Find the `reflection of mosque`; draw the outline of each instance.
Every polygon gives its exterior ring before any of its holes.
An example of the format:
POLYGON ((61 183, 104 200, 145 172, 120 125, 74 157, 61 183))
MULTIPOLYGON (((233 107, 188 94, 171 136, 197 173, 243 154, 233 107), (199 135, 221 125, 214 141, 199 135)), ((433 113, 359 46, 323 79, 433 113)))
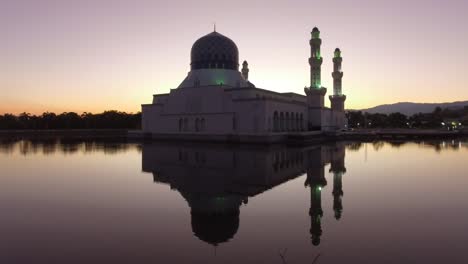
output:
POLYGON ((322 211, 321 198, 321 188, 326 185, 324 170, 324 165, 331 164, 330 171, 334 173, 334 184, 333 190, 335 217, 339 220, 343 208, 341 202, 342 190, 341 177, 345 171, 344 162, 344 144, 336 143, 332 145, 312 146, 303 148, 267 147, 212 145, 176 145, 154 143, 143 145, 143 171, 152 173, 155 182, 168 184, 170 188, 178 191, 186 200, 191 210, 191 223, 194 234, 201 240, 214 245, 226 242, 234 237, 239 227, 240 205, 248 203, 248 199, 256 196, 287 181, 307 173, 306 185, 310 187, 311 197, 310 208, 312 244, 316 245, 320 244, 322 211))

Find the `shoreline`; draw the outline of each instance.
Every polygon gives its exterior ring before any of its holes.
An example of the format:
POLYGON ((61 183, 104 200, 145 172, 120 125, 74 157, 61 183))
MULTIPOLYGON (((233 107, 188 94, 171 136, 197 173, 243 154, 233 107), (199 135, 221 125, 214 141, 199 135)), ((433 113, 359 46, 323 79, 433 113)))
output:
POLYGON ((36 139, 38 140, 45 139, 43 140, 60 138, 73 139, 94 139, 98 140, 109 139, 127 139, 128 134, 128 130, 122 129, 70 129, 68 130, 0 130, 0 139, 36 139))
POLYGON ((180 134, 146 134, 138 130, 112 129, 79 129, 77 130, 0 130, 0 139, 33 139, 37 140, 59 138, 67 139, 106 140, 118 140, 135 142, 152 141, 172 141, 221 143, 242 144, 248 143, 257 144, 281 144, 304 145, 316 143, 345 140, 350 141, 354 140, 359 141, 394 140, 441 139, 468 138, 468 130, 456 131, 449 131, 430 129, 386 129, 360 130, 341 132, 328 132, 314 131, 302 132, 280 133, 261 135, 234 135, 192 134, 188 133, 180 134))

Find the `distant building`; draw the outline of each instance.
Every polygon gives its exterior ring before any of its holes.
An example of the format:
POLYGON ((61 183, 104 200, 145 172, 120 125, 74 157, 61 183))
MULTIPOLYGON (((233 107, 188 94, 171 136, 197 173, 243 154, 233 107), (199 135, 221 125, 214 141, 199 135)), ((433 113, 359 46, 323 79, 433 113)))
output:
POLYGON ((310 41, 311 55, 309 59, 310 71, 310 86, 304 88, 305 95, 294 93, 280 93, 258 88, 250 81, 248 61, 243 62, 241 71, 239 71, 239 53, 236 44, 230 39, 215 31, 197 40, 194 44, 191 51, 191 70, 176 90, 172 88, 169 94, 154 94, 152 104, 142 105, 142 128, 145 133, 155 135, 176 135, 187 134, 210 135, 273 135, 281 133, 301 133, 307 131, 332 131, 342 129, 345 125, 344 103, 347 97, 342 94, 342 81, 343 73, 341 68, 342 60, 340 48, 335 50, 333 59, 334 69, 332 74, 333 80, 333 94, 329 98, 331 102, 331 108, 325 108, 324 99, 327 89, 321 86, 321 67, 322 63, 320 31, 314 27, 310 41))

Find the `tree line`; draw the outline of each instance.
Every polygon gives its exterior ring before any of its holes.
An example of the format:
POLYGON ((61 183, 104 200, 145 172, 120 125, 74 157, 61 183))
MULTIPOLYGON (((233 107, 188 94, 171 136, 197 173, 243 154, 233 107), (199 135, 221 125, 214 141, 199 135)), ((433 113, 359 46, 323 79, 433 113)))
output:
POLYGON ((18 115, 8 114, 0 115, 0 129, 9 130, 50 129, 141 129, 141 113, 129 113, 112 110, 101 113, 95 114, 85 112, 80 115, 74 112, 66 112, 58 114, 46 112, 41 115, 33 115, 29 113, 23 113, 18 115))
POLYGON ((440 128, 444 127, 449 128, 456 128, 462 126, 468 126, 468 105, 463 108, 452 109, 436 107, 432 113, 418 113, 411 116, 407 116, 399 112, 387 114, 375 113, 375 114, 359 111, 350 111, 346 113, 348 121, 348 126, 351 128, 440 128))

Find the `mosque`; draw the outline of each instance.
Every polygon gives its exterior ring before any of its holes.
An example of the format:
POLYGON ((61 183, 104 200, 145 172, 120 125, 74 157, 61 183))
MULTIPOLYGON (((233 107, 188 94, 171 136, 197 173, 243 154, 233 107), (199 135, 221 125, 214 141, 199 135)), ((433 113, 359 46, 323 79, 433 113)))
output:
POLYGON ((248 62, 244 61, 239 72, 239 53, 236 44, 230 39, 215 31, 197 40, 191 50, 191 70, 179 86, 175 89, 171 89, 169 93, 153 95, 153 103, 142 105, 142 129, 144 134, 154 137, 191 136, 267 136, 301 134, 310 131, 336 131, 345 127, 346 121, 344 110, 344 103, 347 97, 342 94, 342 81, 343 73, 341 68, 342 60, 340 48, 335 50, 333 58, 333 95, 329 96, 331 103, 331 108, 324 107, 324 99, 327 89, 321 86, 321 67, 323 60, 320 49, 322 41, 320 37, 320 31, 316 27, 312 30, 310 42, 311 55, 309 59, 310 71, 310 86, 304 88, 305 95, 290 92, 280 93, 256 87, 250 80, 248 62))

